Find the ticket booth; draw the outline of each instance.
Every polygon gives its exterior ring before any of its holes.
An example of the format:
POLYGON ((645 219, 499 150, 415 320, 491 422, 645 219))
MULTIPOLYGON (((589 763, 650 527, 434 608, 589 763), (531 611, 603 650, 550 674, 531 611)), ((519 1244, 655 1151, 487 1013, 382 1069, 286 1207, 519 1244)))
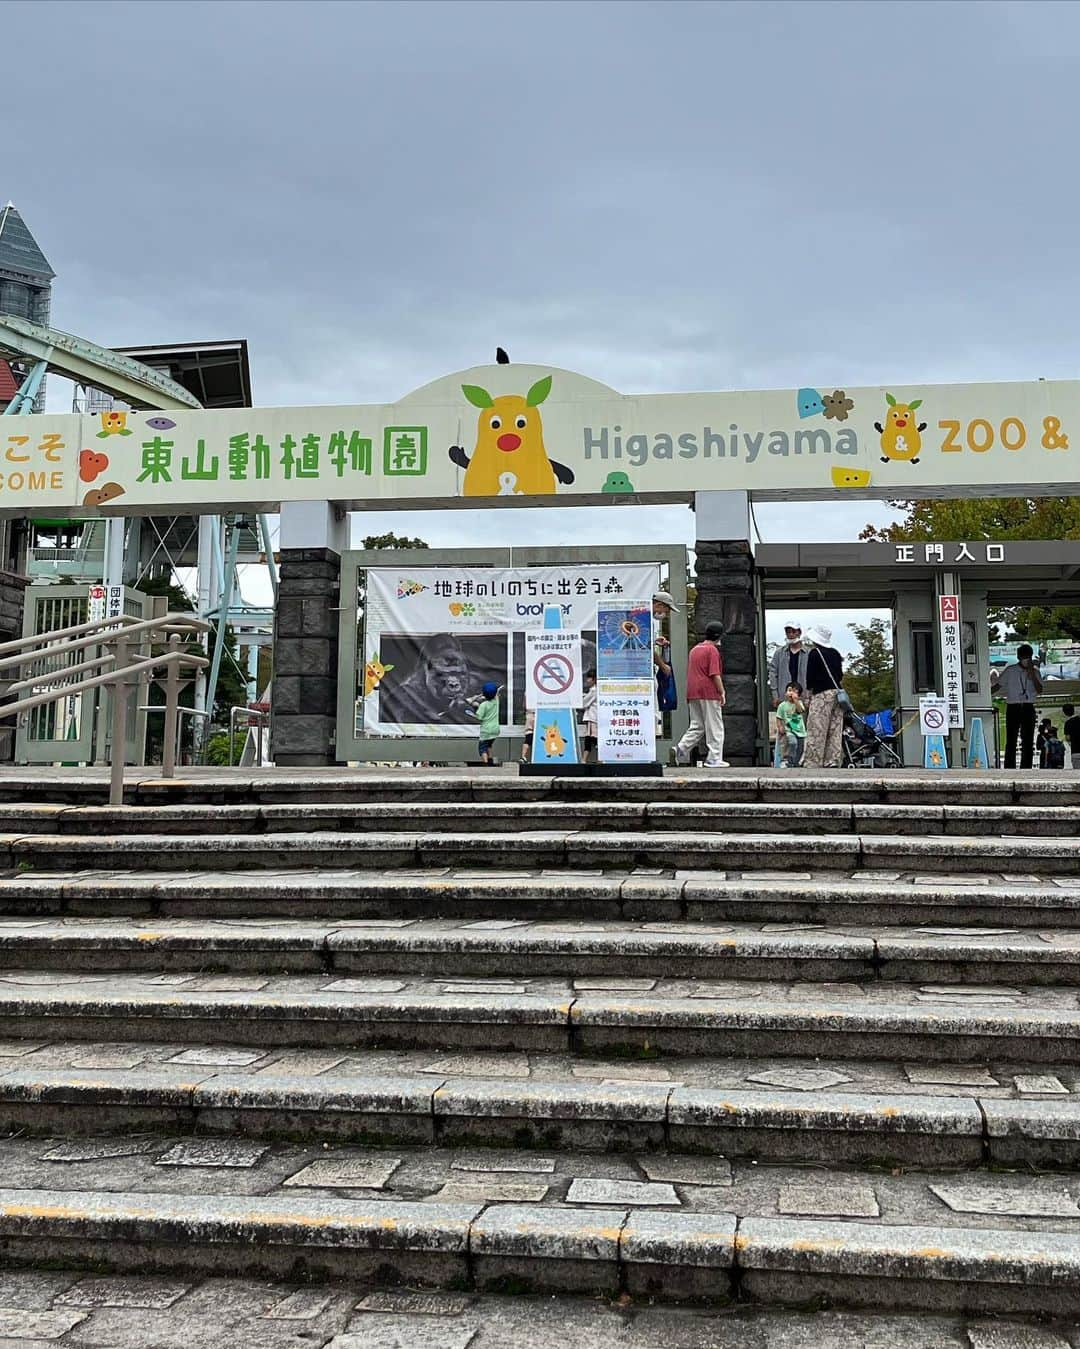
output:
MULTIPOLYGON (((991 612, 1032 605, 1052 607, 1080 604, 1080 541, 1032 541, 1002 542, 981 540, 940 543, 760 544, 755 555, 763 607, 800 614, 808 626, 816 609, 891 609, 900 749, 905 765, 922 766, 924 745, 918 722, 919 695, 934 692, 951 697, 951 725, 947 743, 950 765, 964 766, 972 719, 981 718, 991 764, 996 763, 997 743, 992 695, 989 626, 991 612)), ((767 681, 764 664, 758 682, 760 698, 759 725, 767 727, 767 681)), ((762 761, 767 761, 767 740, 763 740, 762 761)))

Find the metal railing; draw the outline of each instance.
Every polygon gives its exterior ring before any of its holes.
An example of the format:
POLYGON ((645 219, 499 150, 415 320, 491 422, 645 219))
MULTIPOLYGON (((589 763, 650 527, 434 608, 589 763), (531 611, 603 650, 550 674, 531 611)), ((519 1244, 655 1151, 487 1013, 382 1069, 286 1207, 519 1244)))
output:
POLYGON ((179 698, 186 670, 195 671, 209 666, 208 658, 185 649, 183 642, 209 632, 210 624, 191 615, 174 613, 140 621, 125 615, 89 622, 0 644, 0 671, 13 670, 20 674, 25 667, 99 648, 102 653, 52 670, 30 674, 6 686, 7 695, 30 691, 30 695, 0 708, 0 718, 17 717, 47 703, 61 701, 94 688, 109 686, 113 692, 111 745, 110 805, 123 803, 126 731, 132 695, 140 684, 157 678, 163 682, 165 694, 165 727, 161 774, 166 778, 175 776, 179 698))
POLYGON ((230 708, 229 731, 229 768, 234 765, 235 750, 234 750, 238 719, 242 717, 246 719, 246 728, 248 732, 255 731, 255 751, 257 767, 263 767, 263 741, 262 732, 270 727, 269 707, 260 705, 237 705, 230 708))

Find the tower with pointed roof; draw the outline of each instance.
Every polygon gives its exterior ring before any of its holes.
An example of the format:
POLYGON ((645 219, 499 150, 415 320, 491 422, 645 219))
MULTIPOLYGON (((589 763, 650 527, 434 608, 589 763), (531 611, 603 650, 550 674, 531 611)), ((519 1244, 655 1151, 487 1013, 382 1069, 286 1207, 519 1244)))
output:
MULTIPOLYGON (((51 305, 51 283, 55 274, 44 254, 13 203, 9 202, 0 212, 0 313, 26 319, 44 326, 49 324, 51 305)), ((42 412, 45 404, 44 382, 34 404, 34 412, 42 412)), ((16 365, 11 372, 15 381, 19 381, 24 372, 16 365)), ((4 378, 8 370, 0 370, 0 386, 9 385, 12 380, 4 378)))

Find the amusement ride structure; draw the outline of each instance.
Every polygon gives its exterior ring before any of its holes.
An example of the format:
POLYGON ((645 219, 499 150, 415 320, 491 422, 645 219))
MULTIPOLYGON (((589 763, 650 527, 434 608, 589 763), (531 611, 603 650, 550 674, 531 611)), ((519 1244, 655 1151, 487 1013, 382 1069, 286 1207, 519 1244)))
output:
MULTIPOLYGON (((210 623, 212 660, 208 674, 198 679, 195 696, 196 744, 213 707, 222 661, 232 661, 246 684, 249 702, 258 697, 258 655, 272 643, 273 609, 245 601, 240 589, 240 567, 265 563, 276 600, 277 578, 270 523, 266 515, 128 515, 107 518, 0 520, 0 556, 5 567, 30 577, 32 592, 42 619, 28 618, 26 636, 57 622, 57 596, 65 596, 64 621, 82 621, 87 614, 91 587, 122 588, 121 594, 168 585, 187 592, 198 617, 210 623), (232 651, 225 637, 227 627, 235 637, 232 651), (67 587, 50 595, 45 586, 67 587)), ((72 411, 97 414, 119 408, 169 410, 251 406, 251 384, 246 341, 238 340, 112 349, 50 327, 53 269, 14 204, 0 209, 0 416, 45 412, 47 375, 63 376, 74 385, 72 411)))

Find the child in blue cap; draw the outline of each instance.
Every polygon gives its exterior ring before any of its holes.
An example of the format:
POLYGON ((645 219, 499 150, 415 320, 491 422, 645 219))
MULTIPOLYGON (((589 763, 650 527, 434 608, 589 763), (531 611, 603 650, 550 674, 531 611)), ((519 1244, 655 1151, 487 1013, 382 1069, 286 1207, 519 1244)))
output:
POLYGON ((488 681, 482 687, 483 698, 476 705, 475 712, 480 724, 480 737, 478 745, 479 757, 482 764, 492 765, 496 763, 491 753, 494 742, 500 731, 500 720, 499 687, 494 681, 488 681))

